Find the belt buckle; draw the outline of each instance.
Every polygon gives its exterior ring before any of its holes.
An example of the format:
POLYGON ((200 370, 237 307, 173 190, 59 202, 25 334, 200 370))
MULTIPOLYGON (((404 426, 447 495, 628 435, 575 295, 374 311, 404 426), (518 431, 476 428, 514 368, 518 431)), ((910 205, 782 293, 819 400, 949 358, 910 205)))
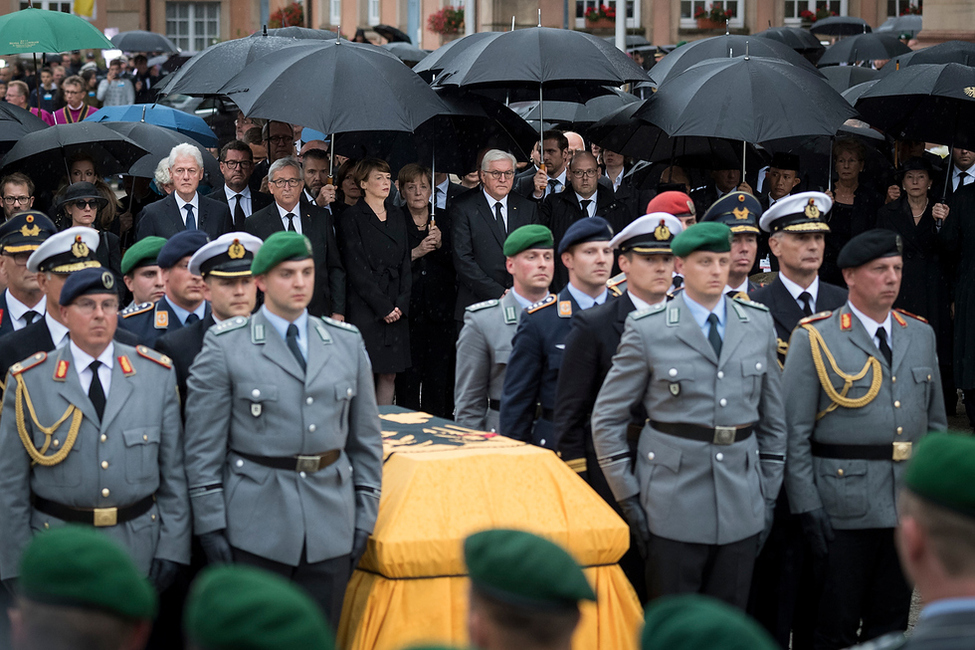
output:
POLYGON ((118 507, 111 507, 109 508, 95 508, 93 511, 93 525, 96 527, 108 527, 117 525, 118 517, 118 507))
POLYGON ((299 472, 313 473, 319 471, 320 465, 321 457, 317 455, 309 456, 304 456, 300 455, 296 457, 296 471, 299 472))
POLYGON ((893 449, 892 460, 896 462, 909 460, 912 456, 912 442, 909 441, 905 442, 893 442, 893 449))
POLYGON ((715 429, 712 444, 719 445, 730 445, 734 443, 737 430, 737 427, 721 426, 716 426, 715 429))

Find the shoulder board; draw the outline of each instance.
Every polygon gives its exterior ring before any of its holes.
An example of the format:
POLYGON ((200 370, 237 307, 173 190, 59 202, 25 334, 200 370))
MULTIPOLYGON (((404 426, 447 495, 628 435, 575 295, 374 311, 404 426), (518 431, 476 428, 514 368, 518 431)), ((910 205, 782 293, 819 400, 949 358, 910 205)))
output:
MULTIPOLYGON (((928 320, 918 315, 914 314, 902 309, 897 308, 893 310, 896 314, 902 314, 909 317, 917 320, 924 323, 928 323, 928 320)), ((906 325, 903 323, 899 323, 903 326, 906 325)))
POLYGON ((359 333, 359 329, 354 325, 343 321, 339 321, 332 319, 328 317, 321 317, 321 320, 327 325, 333 327, 347 330, 352 332, 359 333))
POLYGON ((476 312, 484 309, 490 307, 496 306, 500 301, 497 299, 492 299, 470 305, 466 307, 466 311, 471 312, 476 312))
POLYGON ((41 363, 46 359, 47 355, 45 352, 38 352, 25 360, 14 364, 10 367, 9 372, 14 375, 19 374, 36 366, 41 363))
POLYGON ((658 304, 647 308, 634 311, 629 314, 628 317, 634 320, 639 320, 653 314, 661 312, 665 310, 667 306, 665 302, 662 304, 658 304))
POLYGON ((736 303, 754 308, 762 311, 769 312, 769 308, 763 304, 753 301, 747 297, 735 296, 733 299, 736 303))
POLYGON ((215 335, 219 335, 224 333, 244 327, 248 321, 248 317, 242 316, 236 316, 236 317, 226 320, 218 324, 211 328, 215 335))
POLYGON ((832 315, 832 311, 823 311, 804 318, 800 320, 798 324, 802 325, 810 323, 828 318, 832 315))
POLYGON ((531 314, 541 309, 551 305, 555 304, 557 300, 556 294, 549 294, 546 298, 533 304, 526 309, 527 313, 531 314))
POLYGON ((150 360, 168 369, 172 367, 172 361, 169 357, 143 345, 136 346, 137 354, 142 357, 150 360))
POLYGON ((607 280, 606 285, 609 287, 614 287, 626 281, 626 277, 625 273, 621 273, 607 280))
POLYGON ((143 302, 143 303, 132 305, 124 309, 120 314, 122 318, 126 318, 149 311, 153 308, 154 304, 153 302, 143 302))

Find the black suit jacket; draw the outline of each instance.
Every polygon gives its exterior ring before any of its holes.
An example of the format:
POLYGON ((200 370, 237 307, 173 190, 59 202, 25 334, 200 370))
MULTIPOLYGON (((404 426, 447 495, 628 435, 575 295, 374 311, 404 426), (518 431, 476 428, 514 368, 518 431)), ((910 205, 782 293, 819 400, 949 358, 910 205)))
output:
MULTIPOLYGON (((185 229, 184 219, 178 207, 174 193, 145 207, 136 218, 136 239, 140 240, 148 236, 157 236, 169 238, 185 229)), ((205 232, 213 240, 232 230, 233 224, 228 205, 202 195, 198 195, 197 228, 205 232)))
MULTIPOLYGON (((299 201, 296 210, 300 215, 302 232, 311 241, 315 266, 315 288, 314 295, 308 307, 310 313, 317 316, 330 316, 334 313, 346 315, 346 274, 340 258, 331 215, 323 209, 310 204, 303 204, 299 201)), ((284 226, 276 202, 269 205, 246 219, 244 231, 266 240, 274 232, 284 231, 284 226)))
MULTIPOLYGON (((506 269, 503 246, 506 235, 501 232, 483 191, 477 190, 466 193, 456 200, 449 210, 449 217, 452 224, 452 235, 454 263, 458 279, 458 295, 455 310, 455 319, 462 322, 465 307, 480 301, 498 298, 512 285, 512 280, 506 269)), ((507 195, 507 230, 509 234, 519 227, 539 222, 537 204, 512 192, 507 195)))
POLYGON ((6 297, 6 291, 0 292, 0 337, 15 332, 14 328, 7 304, 6 297))
MULTIPOLYGON (((763 304, 768 307, 773 318, 779 343, 779 361, 784 364, 785 358, 784 352, 787 348, 792 332, 804 316, 803 311, 778 277, 768 285, 757 289, 749 294, 749 299, 763 304)), ((820 278, 818 294, 815 308, 816 312, 836 310, 846 302, 848 292, 843 288, 823 282, 820 278)))
MULTIPOLYGON (((234 206, 230 205, 223 185, 221 186, 206 196, 211 199, 218 201, 228 206, 231 214, 231 230, 239 231, 243 231, 243 224, 233 224, 233 212, 234 206)), ((265 208, 273 202, 273 196, 262 192, 251 190, 251 214, 265 208)))
MULTIPOLYGON (((546 198, 544 195, 542 199, 537 199, 533 196, 535 191, 534 184, 534 176, 537 171, 537 169, 530 174, 519 174, 515 179, 511 191, 529 200, 540 202, 546 198)), ((565 183, 559 193, 570 189, 569 180, 569 173, 566 171, 565 183)))
POLYGON ((156 341, 155 349, 171 358, 176 372, 178 389, 181 401, 181 413, 186 402, 187 394, 187 380, 190 368, 197 355, 202 349, 204 337, 209 328, 215 324, 212 314, 208 312, 204 319, 190 325, 168 332, 156 341))

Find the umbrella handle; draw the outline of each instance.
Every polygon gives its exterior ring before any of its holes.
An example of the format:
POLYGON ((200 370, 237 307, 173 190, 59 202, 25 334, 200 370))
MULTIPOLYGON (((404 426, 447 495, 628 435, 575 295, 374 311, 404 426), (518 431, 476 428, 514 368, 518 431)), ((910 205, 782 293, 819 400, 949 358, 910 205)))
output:
POLYGON ((832 161, 834 140, 834 136, 830 136, 830 146, 828 152, 828 171, 827 188, 830 192, 832 188, 832 161))

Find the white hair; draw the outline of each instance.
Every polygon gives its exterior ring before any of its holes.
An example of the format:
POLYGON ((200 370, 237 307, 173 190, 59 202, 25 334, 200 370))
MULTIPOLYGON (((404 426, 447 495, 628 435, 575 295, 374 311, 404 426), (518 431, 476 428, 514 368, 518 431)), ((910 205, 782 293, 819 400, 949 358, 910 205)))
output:
POLYGON ((171 175, 169 169, 169 158, 164 158, 159 161, 154 173, 154 179, 157 186, 162 191, 163 186, 171 183, 171 175))
POLYGON ((295 169, 300 179, 303 174, 301 165, 294 156, 288 156, 277 160, 272 163, 269 168, 267 177, 269 181, 274 180, 275 173, 285 167, 291 167, 295 169))
POLYGON ((182 157, 189 157, 193 159, 202 170, 203 166, 203 158, 198 148, 188 143, 182 143, 175 146, 171 151, 167 160, 167 167, 171 168, 175 166, 177 158, 182 157))
POLYGON ((506 160, 510 162, 513 168, 516 166, 517 162, 515 157, 510 153, 497 149, 490 149, 484 156, 481 163, 481 171, 487 171, 490 164, 497 161, 506 160))

